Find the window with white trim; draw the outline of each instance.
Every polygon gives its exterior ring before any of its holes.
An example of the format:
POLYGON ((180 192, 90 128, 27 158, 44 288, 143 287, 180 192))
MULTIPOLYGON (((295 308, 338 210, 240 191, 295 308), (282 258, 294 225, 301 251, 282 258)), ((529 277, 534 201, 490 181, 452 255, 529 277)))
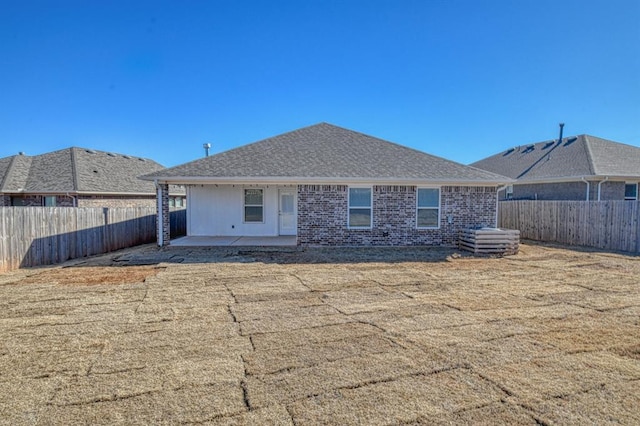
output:
POLYGON ((371 228, 372 224, 372 188, 351 188, 350 186, 348 196, 348 228, 371 228))
POLYGON ((417 188, 417 228, 439 228, 440 208, 440 188, 417 188))
POLYGON ((625 183, 625 200, 638 200, 638 183, 625 183))
POLYGON ((249 223, 260 223, 264 222, 263 207, 263 189, 244 189, 244 222, 249 223))

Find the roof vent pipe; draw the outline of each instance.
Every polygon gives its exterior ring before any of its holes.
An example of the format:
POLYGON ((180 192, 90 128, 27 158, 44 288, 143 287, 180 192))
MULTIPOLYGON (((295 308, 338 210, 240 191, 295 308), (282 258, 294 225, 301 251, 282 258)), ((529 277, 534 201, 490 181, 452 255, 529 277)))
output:
POLYGON ((209 149, 211 148, 211 144, 209 143, 205 143, 204 142, 203 147, 205 150, 205 156, 208 157, 209 155, 209 149))
POLYGON ((563 123, 559 123, 560 130, 559 131, 559 136, 558 143, 559 145, 562 141, 563 137, 563 128, 565 124, 563 123))

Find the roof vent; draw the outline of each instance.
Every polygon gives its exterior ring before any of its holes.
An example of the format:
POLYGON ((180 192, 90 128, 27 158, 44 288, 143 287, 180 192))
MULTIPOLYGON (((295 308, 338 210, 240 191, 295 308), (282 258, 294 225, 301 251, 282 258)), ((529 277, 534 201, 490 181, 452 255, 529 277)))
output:
POLYGON ((22 155, 20 156, 25 155, 25 153, 21 151, 17 153, 19 154, 17 155, 22 155))
POLYGON ((529 147, 528 145, 524 151, 522 152, 527 153, 534 151, 535 147, 534 145, 529 145, 529 147))
POLYGON ((143 158, 138 158, 139 161, 145 162, 147 160, 143 158))
POLYGON ((92 154, 94 154, 97 152, 95 151, 90 149, 86 149, 85 152, 92 154))
POLYGON ((131 156, 125 155, 122 156, 122 157, 127 159, 131 159, 131 156))
POLYGON ((504 156, 506 156, 510 154, 515 151, 515 148, 511 148, 507 150, 503 155, 504 156))
POLYGON ((544 150, 548 149, 549 148, 555 144, 555 142, 553 141, 549 142, 548 142, 541 148, 544 150))
POLYGON ((570 145, 578 139, 577 137, 571 137, 573 138, 568 138, 564 144, 563 146, 567 146, 570 145))
POLYGON ((107 153, 108 156, 112 157, 116 157, 117 156, 113 153, 107 153))

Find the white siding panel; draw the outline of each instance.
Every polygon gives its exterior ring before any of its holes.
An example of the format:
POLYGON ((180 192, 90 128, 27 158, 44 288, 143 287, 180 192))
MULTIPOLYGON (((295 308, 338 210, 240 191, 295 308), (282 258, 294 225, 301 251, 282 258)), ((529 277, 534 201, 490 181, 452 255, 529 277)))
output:
POLYGON ((262 188, 264 192, 264 223, 244 223, 243 213, 244 207, 243 201, 244 187, 236 185, 198 185, 190 187, 189 198, 189 235, 198 236, 274 236, 278 235, 278 188, 274 186, 251 186, 255 188, 262 188))

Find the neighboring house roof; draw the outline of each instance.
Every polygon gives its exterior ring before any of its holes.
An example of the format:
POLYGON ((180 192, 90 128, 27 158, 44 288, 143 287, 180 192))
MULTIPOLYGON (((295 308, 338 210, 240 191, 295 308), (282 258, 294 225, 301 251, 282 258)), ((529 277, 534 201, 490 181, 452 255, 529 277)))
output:
POLYGON ((310 182, 373 181, 398 182, 402 181, 459 182, 494 185, 511 181, 505 177, 457 163, 374 137, 326 123, 320 123, 233 149, 208 157, 146 175, 144 179, 157 179, 164 182, 215 181, 249 182, 282 181, 310 182))
POLYGON ((475 167, 510 177, 519 181, 552 181, 582 178, 602 178, 606 176, 616 178, 640 178, 640 148, 588 135, 581 135, 557 140, 553 140, 527 145, 518 146, 471 164, 475 167))
POLYGON ((136 178, 140 175, 163 169, 163 166, 153 160, 108 152, 73 147, 34 156, 16 155, 0 159, 0 193, 49 193, 139 195, 155 195, 155 184, 136 178))

